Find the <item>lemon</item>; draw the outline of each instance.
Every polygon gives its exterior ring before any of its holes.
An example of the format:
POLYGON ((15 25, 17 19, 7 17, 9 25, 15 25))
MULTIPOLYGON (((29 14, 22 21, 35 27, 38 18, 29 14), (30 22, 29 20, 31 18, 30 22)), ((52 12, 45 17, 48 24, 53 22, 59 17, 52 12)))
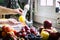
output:
POLYGON ((46 31, 42 30, 41 35, 41 36, 43 40, 47 40, 49 37, 49 33, 46 31))

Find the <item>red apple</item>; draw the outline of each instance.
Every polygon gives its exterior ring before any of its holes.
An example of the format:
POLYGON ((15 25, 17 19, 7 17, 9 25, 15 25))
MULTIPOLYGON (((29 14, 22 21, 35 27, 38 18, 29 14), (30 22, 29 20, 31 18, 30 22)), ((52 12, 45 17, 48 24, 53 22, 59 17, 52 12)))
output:
POLYGON ((5 32, 2 32, 2 35, 3 37, 7 35, 6 34, 5 32))
POLYGON ((19 36, 22 36, 22 33, 19 33, 19 36))
POLYGON ((53 30, 51 29, 47 29, 49 30, 44 30, 48 32, 51 38, 58 38, 58 36, 57 32, 53 32, 53 30))
POLYGON ((25 28, 23 28, 22 27, 21 32, 25 32, 25 28))
POLYGON ((35 32, 35 27, 31 27, 30 30, 32 33, 35 32))
POLYGON ((30 29, 31 33, 35 34, 36 36, 36 31, 35 27, 31 27, 30 29))
POLYGON ((28 26, 26 26, 24 27, 26 31, 30 29, 28 26))
POLYGON ((41 27, 38 27, 39 32, 40 34, 43 28, 44 30, 44 26, 40 26, 41 27))
POLYGON ((27 34, 30 34, 31 33, 30 30, 27 30, 27 34))
POLYGON ((24 37, 28 34, 25 32, 23 32, 22 35, 24 37))
POLYGON ((44 23, 44 28, 48 28, 52 27, 52 22, 49 20, 45 20, 44 23))
POLYGON ((3 32, 6 28, 4 25, 2 28, 3 32))
POLYGON ((15 30, 13 31, 15 35, 18 35, 18 32, 15 30))
POLYGON ((6 27, 5 30, 6 32, 10 32, 11 30, 11 28, 10 27, 6 27))

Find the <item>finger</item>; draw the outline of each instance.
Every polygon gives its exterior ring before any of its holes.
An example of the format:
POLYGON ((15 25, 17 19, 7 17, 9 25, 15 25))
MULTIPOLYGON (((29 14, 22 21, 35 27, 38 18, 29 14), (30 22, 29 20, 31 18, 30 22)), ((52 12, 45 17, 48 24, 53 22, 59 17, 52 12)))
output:
POLYGON ((22 11, 18 10, 18 12, 17 13, 21 15, 22 15, 22 11))
POLYGON ((18 11, 22 13, 22 10, 20 10, 18 11))

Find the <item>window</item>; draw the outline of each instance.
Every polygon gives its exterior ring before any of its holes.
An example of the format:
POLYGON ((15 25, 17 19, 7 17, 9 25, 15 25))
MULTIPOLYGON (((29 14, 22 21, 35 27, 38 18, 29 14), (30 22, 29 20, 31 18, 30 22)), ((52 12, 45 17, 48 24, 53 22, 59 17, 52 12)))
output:
POLYGON ((40 3, 41 6, 53 6, 53 0, 41 0, 40 3))
POLYGON ((41 0, 40 3, 41 6, 46 6, 46 0, 41 0))

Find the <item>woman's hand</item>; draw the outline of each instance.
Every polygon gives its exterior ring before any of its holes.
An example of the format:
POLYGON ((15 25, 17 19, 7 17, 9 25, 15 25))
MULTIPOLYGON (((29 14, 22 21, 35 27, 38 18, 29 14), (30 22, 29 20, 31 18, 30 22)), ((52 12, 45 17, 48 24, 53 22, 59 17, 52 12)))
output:
POLYGON ((23 10, 21 9, 14 9, 14 12, 19 14, 22 15, 23 10))

